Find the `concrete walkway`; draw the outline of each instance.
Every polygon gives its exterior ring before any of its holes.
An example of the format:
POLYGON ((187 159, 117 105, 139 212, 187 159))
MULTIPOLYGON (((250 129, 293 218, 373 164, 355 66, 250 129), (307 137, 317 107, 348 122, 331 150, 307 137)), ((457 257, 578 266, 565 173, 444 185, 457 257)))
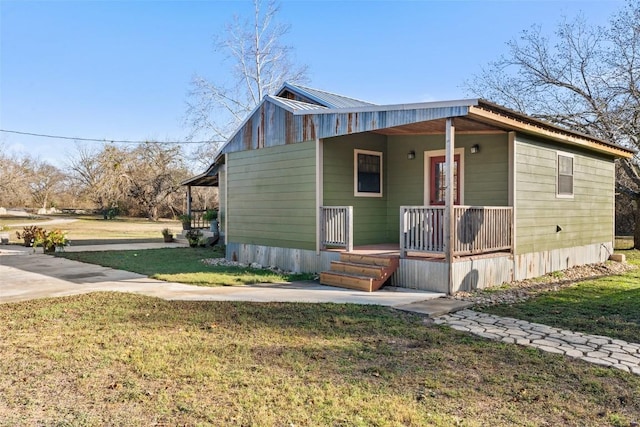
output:
MULTIPOLYGON (((374 293, 367 293, 320 285, 315 282, 305 282, 216 287, 206 287, 167 282, 151 279, 143 275, 50 256, 19 246, 0 246, 0 303, 18 302, 32 299, 82 294, 99 291, 114 291, 135 293, 172 300, 233 301, 274 302, 339 303, 370 304, 394 307, 407 305, 415 302, 442 297, 441 293, 419 291, 390 287, 374 293)), ((137 244, 127 245, 130 250, 165 246, 159 242, 158 244, 137 244)), ((93 250, 115 249, 115 245, 104 245, 93 250)))
POLYGON ((640 344, 632 343, 603 336, 591 335, 554 328, 545 325, 468 310, 464 310, 437 318, 434 323, 447 325, 454 329, 471 333, 489 339, 532 347, 548 352, 561 354, 603 366, 607 366, 640 375, 640 344))

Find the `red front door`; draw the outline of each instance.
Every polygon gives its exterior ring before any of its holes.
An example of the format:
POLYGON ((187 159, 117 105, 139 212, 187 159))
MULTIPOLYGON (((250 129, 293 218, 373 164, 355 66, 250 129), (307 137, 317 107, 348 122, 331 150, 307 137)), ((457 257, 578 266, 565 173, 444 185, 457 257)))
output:
MULTIPOLYGON (((446 169, 445 156, 438 156, 434 157, 430 157, 430 205, 445 205, 446 178, 446 169)), ((454 205, 460 205, 460 179, 459 172, 460 156, 458 153, 454 158, 454 205)))

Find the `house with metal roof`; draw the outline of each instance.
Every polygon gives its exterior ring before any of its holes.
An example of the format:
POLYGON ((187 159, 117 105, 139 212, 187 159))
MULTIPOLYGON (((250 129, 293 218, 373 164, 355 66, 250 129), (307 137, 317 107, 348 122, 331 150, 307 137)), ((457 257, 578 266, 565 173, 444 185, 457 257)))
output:
POLYGON ((533 277, 578 265, 605 261, 614 249, 614 159, 633 156, 633 151, 596 138, 552 125, 480 99, 393 105, 379 105, 288 83, 274 96, 266 96, 220 150, 208 171, 184 182, 187 187, 206 185, 219 186, 220 224, 228 258, 300 272, 320 272, 321 283, 371 291, 385 284, 450 293, 480 288, 533 277))

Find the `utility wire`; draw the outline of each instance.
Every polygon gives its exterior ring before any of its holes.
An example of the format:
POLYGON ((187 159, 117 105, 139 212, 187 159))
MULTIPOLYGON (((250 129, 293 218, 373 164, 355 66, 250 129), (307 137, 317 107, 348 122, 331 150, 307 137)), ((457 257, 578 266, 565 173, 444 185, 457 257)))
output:
POLYGON ((142 144, 151 142, 155 142, 163 144, 191 144, 214 143, 223 143, 227 141, 223 141, 173 141, 151 141, 147 140, 143 141, 125 140, 100 139, 62 136, 43 134, 10 130, 0 129, 0 132, 2 132, 23 135, 46 138, 70 140, 82 141, 114 143, 137 144, 142 144))

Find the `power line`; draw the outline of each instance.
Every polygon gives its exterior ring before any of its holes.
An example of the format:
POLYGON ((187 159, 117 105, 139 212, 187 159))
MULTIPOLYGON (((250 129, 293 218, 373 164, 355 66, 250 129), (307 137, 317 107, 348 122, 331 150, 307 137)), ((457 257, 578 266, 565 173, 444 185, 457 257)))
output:
POLYGON ((114 143, 137 144, 142 144, 152 142, 157 142, 163 144, 192 144, 215 143, 223 143, 227 141, 213 141, 215 140, 207 141, 151 141, 147 140, 143 141, 127 140, 100 139, 63 136, 26 132, 11 130, 0 129, 0 132, 46 138, 70 140, 96 142, 114 143))

